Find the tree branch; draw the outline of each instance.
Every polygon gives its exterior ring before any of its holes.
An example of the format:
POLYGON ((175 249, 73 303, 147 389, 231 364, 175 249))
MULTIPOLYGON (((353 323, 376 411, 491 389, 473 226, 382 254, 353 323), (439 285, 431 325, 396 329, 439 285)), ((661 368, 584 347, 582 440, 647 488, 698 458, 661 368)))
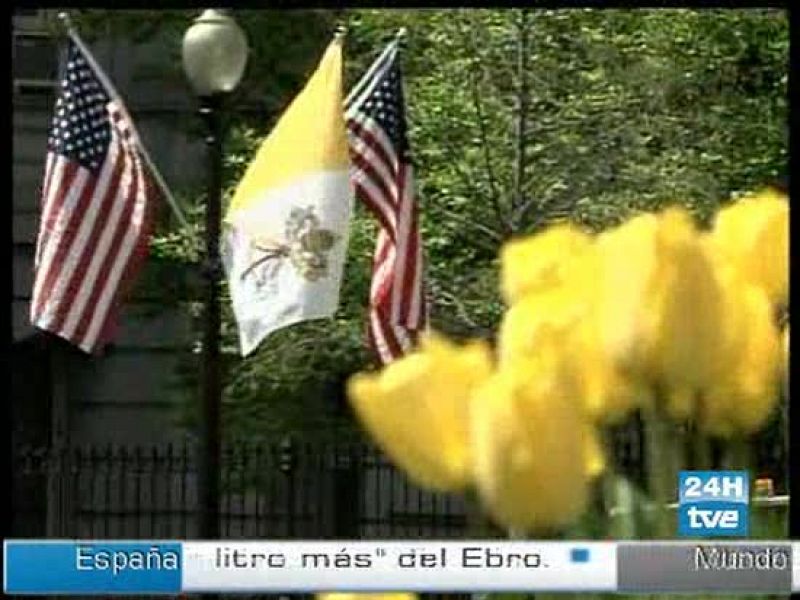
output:
POLYGON ((483 331, 483 327, 468 315, 468 311, 464 303, 459 300, 459 296, 445 289, 442 283, 433 276, 429 274, 426 278, 431 296, 437 297, 445 300, 448 305, 453 307, 454 311, 450 315, 464 324, 468 330, 483 331))
MULTIPOLYGON (((529 93, 526 76, 527 68, 528 34, 528 10, 521 9, 518 25, 517 50, 517 97, 516 150, 514 174, 514 187, 511 199, 511 211, 513 216, 519 206, 524 203, 523 192, 527 162, 527 142, 526 131, 529 102, 529 93)), ((517 224, 512 221, 511 226, 517 224)))
MULTIPOLYGON (((434 208, 446 216, 467 224, 471 227, 475 228, 486 234, 496 243, 502 243, 506 236, 506 230, 501 226, 498 231, 482 223, 470 220, 452 211, 436 205, 430 205, 434 208)), ((461 162, 454 152, 454 146, 450 144, 443 144, 444 150, 447 154, 450 164, 457 174, 463 186, 472 193, 473 197, 480 198, 477 187, 461 166, 461 162)), ((493 188, 491 178, 488 184, 493 188)), ((496 190, 492 189, 492 193, 496 195, 496 190)))
POLYGON ((528 211, 538 202, 538 198, 534 197, 529 197, 521 206, 517 206, 512 216, 513 225, 515 230, 518 229, 520 224, 527 215, 528 211))
MULTIPOLYGON (((483 153, 484 163, 491 191, 490 199, 498 226, 504 239, 509 237, 512 232, 511 224, 506 216, 501 203, 501 196, 493 168, 488 137, 478 85, 477 72, 477 62, 475 62, 470 70, 469 77, 473 103, 476 115, 479 135, 483 153)), ((475 37, 471 34, 469 29, 459 22, 458 26, 464 43, 472 49, 473 56, 477 57, 478 53, 475 44, 475 37)))
MULTIPOLYGON (((569 216, 576 204, 577 198, 575 190, 571 189, 566 191, 563 195, 543 204, 542 209, 526 230, 530 231, 534 231, 545 225, 555 217, 560 217, 569 216)), ((520 226, 524 221, 530 209, 535 203, 534 199, 530 199, 518 212, 518 218, 517 225, 520 226)))
MULTIPOLYGON (((503 237, 491 228, 479 222, 470 219, 460 214, 434 203, 428 203, 424 206, 440 213, 447 218, 455 220, 484 234, 497 244, 503 243, 503 237)), ((489 249, 496 250, 496 246, 492 245, 489 249)))

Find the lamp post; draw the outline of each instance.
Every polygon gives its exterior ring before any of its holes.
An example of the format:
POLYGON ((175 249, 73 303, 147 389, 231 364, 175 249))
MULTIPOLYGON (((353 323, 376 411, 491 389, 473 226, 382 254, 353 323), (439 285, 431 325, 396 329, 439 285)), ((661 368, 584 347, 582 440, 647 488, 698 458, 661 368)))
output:
POLYGON ((200 100, 200 113, 207 126, 205 141, 207 148, 208 170, 205 241, 205 262, 203 266, 205 297, 202 374, 203 409, 201 447, 198 474, 200 513, 200 536, 206 539, 219 538, 219 518, 221 429, 220 418, 222 393, 220 355, 221 327, 220 296, 220 283, 222 271, 219 249, 222 183, 222 144, 224 132, 220 113, 225 96, 235 89, 242 77, 246 63, 248 50, 246 37, 241 29, 225 11, 206 10, 194 22, 184 36, 182 48, 183 65, 188 79, 200 100))

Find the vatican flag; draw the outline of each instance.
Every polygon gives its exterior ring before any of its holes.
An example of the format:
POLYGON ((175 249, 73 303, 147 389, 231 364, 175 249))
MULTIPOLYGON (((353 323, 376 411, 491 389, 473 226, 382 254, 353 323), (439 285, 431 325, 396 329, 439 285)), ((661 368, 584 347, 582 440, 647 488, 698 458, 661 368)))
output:
POLYGON ((306 86, 287 109, 250 164, 231 201, 226 217, 222 252, 243 355, 250 354, 267 335, 276 330, 301 321, 332 316, 339 302, 339 291, 347 249, 349 224, 353 200, 349 175, 348 147, 342 105, 342 42, 338 37, 330 45, 306 86))

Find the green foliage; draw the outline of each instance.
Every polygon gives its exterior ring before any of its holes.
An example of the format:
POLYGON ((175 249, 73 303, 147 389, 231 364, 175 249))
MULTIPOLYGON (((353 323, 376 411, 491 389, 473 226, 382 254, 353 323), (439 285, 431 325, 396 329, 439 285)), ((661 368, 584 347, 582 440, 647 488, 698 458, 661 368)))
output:
MULTIPOLYGON (((636 213, 679 201, 705 220, 720 202, 786 174, 788 25, 786 13, 778 10, 596 9, 462 10, 237 11, 237 19, 246 30, 253 50, 238 102, 258 109, 236 116, 226 147, 225 172, 227 198, 262 138, 314 68, 338 18, 347 21, 346 82, 352 86, 400 26, 409 29, 403 59, 411 143, 416 165, 433 327, 458 336, 488 335, 497 325, 503 307, 497 291, 497 252, 507 237, 536 231, 555 220, 572 219, 596 231, 636 213)), ((225 315, 225 347, 229 362, 226 395, 227 432, 251 436, 275 429, 322 428, 321 422, 334 412, 327 399, 347 374, 369 364, 363 334, 375 225, 361 209, 354 218, 341 304, 335 319, 297 325, 269 337, 252 357, 239 360, 232 314, 225 315)), ((108 29, 163 36, 171 45, 170 77, 180 77, 179 42, 191 14, 187 11, 158 11, 158 21, 146 17, 155 11, 86 11, 81 26, 101 23, 108 29)), ((155 252, 191 262, 199 259, 203 198, 195 199, 190 230, 166 232, 154 242, 155 252)))

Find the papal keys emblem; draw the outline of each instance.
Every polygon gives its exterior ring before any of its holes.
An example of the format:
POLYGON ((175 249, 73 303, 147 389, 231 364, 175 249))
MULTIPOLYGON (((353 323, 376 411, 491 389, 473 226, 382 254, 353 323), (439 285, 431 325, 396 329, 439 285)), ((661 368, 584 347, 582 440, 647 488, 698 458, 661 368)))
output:
POLYGON ((312 206, 305 208, 292 208, 285 224, 285 241, 281 242, 264 237, 254 239, 251 244, 259 255, 241 274, 242 280, 251 275, 255 276, 257 285, 261 286, 273 277, 278 267, 286 261, 305 279, 313 282, 325 277, 329 268, 329 254, 339 237, 331 231, 322 227, 320 220, 312 206), (264 269, 258 269, 263 265, 264 269))

